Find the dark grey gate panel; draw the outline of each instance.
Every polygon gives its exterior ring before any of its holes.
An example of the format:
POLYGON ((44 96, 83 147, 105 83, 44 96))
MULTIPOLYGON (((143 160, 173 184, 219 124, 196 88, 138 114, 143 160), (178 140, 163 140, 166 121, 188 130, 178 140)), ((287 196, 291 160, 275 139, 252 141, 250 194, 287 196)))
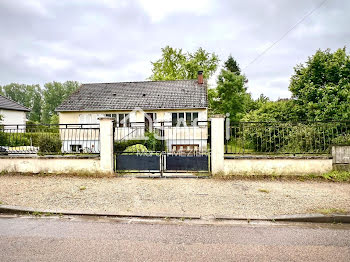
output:
POLYGON ((208 155, 195 155, 191 156, 185 155, 187 156, 175 155, 166 155, 166 170, 169 171, 181 171, 179 170, 188 171, 208 171, 208 159, 209 161, 208 155))
POLYGON ((117 154, 116 157, 116 170, 134 170, 145 171, 150 170, 159 171, 160 169, 160 155, 144 155, 128 154, 122 153, 124 154, 117 154))

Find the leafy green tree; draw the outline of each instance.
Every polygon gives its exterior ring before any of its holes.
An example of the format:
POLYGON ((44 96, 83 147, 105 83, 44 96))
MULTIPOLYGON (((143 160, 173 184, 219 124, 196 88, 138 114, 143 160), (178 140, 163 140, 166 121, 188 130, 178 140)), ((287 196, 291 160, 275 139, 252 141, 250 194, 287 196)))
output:
POLYGON ((250 110, 248 111, 253 111, 259 109, 265 104, 270 101, 268 97, 262 94, 260 94, 259 98, 255 99, 257 100, 252 100, 251 104, 250 105, 250 110))
POLYGON ((201 48, 199 48, 196 52, 192 53, 184 53, 182 49, 178 49, 167 46, 161 49, 162 51, 162 57, 155 62, 151 62, 153 67, 152 70, 152 74, 149 80, 169 80, 192 79, 196 79, 197 77, 198 71, 202 70, 204 78, 208 78, 212 76, 215 72, 217 68, 219 61, 218 56, 214 53, 210 53, 201 48))
POLYGON ((229 113, 230 121, 239 121, 249 109, 249 105, 251 101, 251 96, 247 93, 247 89, 245 85, 245 76, 235 74, 235 73, 228 70, 222 70, 218 77, 217 86, 217 90, 218 96, 220 100, 219 110, 223 113, 229 113))
POLYGON ((51 82, 44 84, 45 88, 43 91, 43 115, 42 122, 45 123, 50 123, 51 117, 55 114, 55 108, 58 106, 76 90, 79 88, 79 83, 75 81, 67 81, 63 83, 56 82, 54 81, 55 82, 51 82))
POLYGON ((215 88, 208 88, 208 96, 209 112, 207 112, 211 115, 216 114, 218 114, 222 113, 220 109, 220 100, 218 96, 217 89, 215 88))
POLYGON ((299 117, 299 108, 295 101, 291 99, 281 99, 277 101, 265 101, 260 104, 259 108, 251 111, 243 117, 242 121, 264 122, 287 121, 297 121, 299 117))
POLYGON ((227 60, 226 62, 225 60, 224 66, 226 69, 227 70, 228 70, 239 75, 241 74, 241 71, 239 66, 237 62, 232 56, 233 55, 229 55, 229 56, 227 60))
POLYGON ((31 111, 28 116, 29 120, 36 121, 41 121, 41 102, 42 104, 41 95, 41 89, 39 85, 28 85, 15 83, 11 83, 2 87, 2 91, 3 95, 31 109, 31 111))
POLYGON ((345 47, 333 53, 328 49, 324 51, 319 50, 303 64, 298 65, 294 68, 295 72, 291 78, 291 82, 289 88, 296 102, 300 107, 299 114, 299 119, 304 120, 315 120, 319 121, 326 120, 350 120, 350 57, 346 52, 345 47))
POLYGON ((233 58, 231 54, 225 63, 224 62, 224 67, 221 71, 218 77, 216 90, 209 90, 208 95, 209 105, 211 113, 218 113, 225 114, 229 113, 230 121, 239 121, 249 109, 252 104, 251 94, 247 93, 247 88, 245 84, 247 81, 246 77, 240 73, 240 69, 237 62, 233 58))
POLYGON ((50 120, 49 124, 54 125, 60 124, 59 123, 59 116, 57 114, 53 114, 50 119, 50 120))

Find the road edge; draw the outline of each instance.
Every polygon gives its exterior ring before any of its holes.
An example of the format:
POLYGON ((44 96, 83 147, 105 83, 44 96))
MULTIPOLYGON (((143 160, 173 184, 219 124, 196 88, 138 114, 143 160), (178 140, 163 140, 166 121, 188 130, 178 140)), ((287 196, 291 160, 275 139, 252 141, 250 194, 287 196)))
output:
POLYGON ((114 214, 116 213, 90 212, 73 211, 55 210, 44 210, 18 206, 6 205, 0 205, 0 213, 11 214, 19 214, 44 215, 48 216, 51 215, 61 215, 84 216, 101 216, 108 217, 131 218, 160 219, 193 219, 197 220, 202 219, 223 220, 250 221, 261 221, 284 222, 300 222, 323 223, 350 223, 350 215, 342 214, 332 214, 328 215, 318 214, 304 214, 286 215, 266 217, 258 218, 260 217, 245 217, 223 216, 209 216, 169 214, 132 214, 122 213, 114 214))

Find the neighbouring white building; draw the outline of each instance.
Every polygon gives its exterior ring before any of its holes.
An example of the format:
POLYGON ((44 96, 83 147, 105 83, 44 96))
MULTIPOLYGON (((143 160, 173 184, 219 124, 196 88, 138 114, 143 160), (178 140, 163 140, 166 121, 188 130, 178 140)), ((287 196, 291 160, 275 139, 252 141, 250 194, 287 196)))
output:
POLYGON ((26 114, 31 111, 30 110, 24 106, 8 98, 1 95, 0 96, 0 115, 2 116, 2 120, 0 120, 0 124, 3 125, 16 125, 25 126, 27 119, 26 114))

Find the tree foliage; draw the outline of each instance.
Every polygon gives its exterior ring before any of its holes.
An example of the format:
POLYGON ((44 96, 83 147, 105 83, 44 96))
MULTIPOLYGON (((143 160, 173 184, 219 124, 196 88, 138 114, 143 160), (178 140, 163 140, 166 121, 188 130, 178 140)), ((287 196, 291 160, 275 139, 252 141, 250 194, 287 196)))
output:
POLYGON ((298 115, 298 107, 294 100, 288 99, 283 99, 276 101, 270 101, 266 100, 264 101, 260 101, 257 109, 251 111, 244 116, 242 120, 249 122, 253 121, 256 122, 264 122, 287 121, 298 121, 299 116, 298 115))
POLYGON ((246 77, 240 73, 241 71, 237 63, 231 55, 230 55, 225 63, 223 68, 220 73, 217 80, 217 85, 216 89, 209 89, 208 94, 209 105, 211 109, 211 113, 229 114, 230 119, 233 121, 239 121, 249 109, 252 103, 251 95, 247 91, 246 83, 247 81, 246 77))
POLYGON ((2 94, 7 97, 31 109, 31 111, 28 116, 29 120, 36 121, 41 121, 41 108, 42 102, 41 93, 41 89, 39 85, 31 85, 12 83, 2 87, 2 94))
POLYGON ((169 46, 165 46, 167 47, 162 48, 162 57, 155 62, 151 62, 153 67, 152 70, 152 74, 149 80, 168 80, 191 79, 196 79, 197 77, 198 71, 202 70, 204 78, 208 78, 212 76, 215 72, 217 68, 219 61, 218 56, 214 53, 210 53, 201 48, 193 53, 188 52, 184 53, 182 49, 173 48, 169 46))
POLYGON ((63 83, 57 82, 53 81, 55 82, 50 82, 45 84, 45 88, 43 91, 43 102, 44 100, 43 107, 42 116, 44 124, 45 123, 49 123, 51 118, 55 113, 55 108, 58 106, 76 90, 78 89, 79 85, 79 83, 75 81, 67 81, 63 83))
POLYGON ((54 123, 58 122, 58 118, 53 116, 55 115, 54 109, 59 105, 79 87, 79 83, 75 81, 67 81, 63 83, 56 82, 46 83, 43 90, 41 88, 39 84, 33 85, 29 85, 23 84, 13 83, 0 87, 0 94, 1 94, 29 108, 31 111, 28 115, 28 120, 34 123, 54 123))
POLYGON ((291 79, 289 89, 292 93, 295 100, 300 109, 300 120, 315 120, 319 121, 326 120, 350 120, 350 56, 346 53, 346 49, 342 48, 333 53, 328 49, 324 51, 318 50, 313 56, 309 57, 305 64, 298 65, 294 68, 295 72, 291 79))
POLYGON ((217 92, 220 103, 219 108, 222 113, 229 113, 231 121, 239 121, 244 115, 249 107, 251 99, 250 94, 247 93, 247 88, 245 85, 245 76, 238 75, 228 70, 222 70, 218 77, 217 86, 217 92))
POLYGON ((237 62, 232 56, 233 55, 229 55, 228 59, 225 61, 224 65, 225 69, 234 73, 238 75, 242 74, 241 73, 240 67, 239 66, 237 62))

